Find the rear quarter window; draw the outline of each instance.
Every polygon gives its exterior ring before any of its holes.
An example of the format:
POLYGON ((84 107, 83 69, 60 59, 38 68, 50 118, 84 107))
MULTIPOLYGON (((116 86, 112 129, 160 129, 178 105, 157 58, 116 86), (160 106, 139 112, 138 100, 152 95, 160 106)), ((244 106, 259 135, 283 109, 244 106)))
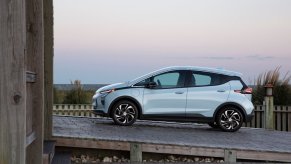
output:
POLYGON ((198 87, 201 86, 213 86, 220 85, 224 84, 229 81, 229 80, 228 76, 219 74, 203 72, 192 72, 192 73, 189 80, 190 82, 190 86, 198 87))

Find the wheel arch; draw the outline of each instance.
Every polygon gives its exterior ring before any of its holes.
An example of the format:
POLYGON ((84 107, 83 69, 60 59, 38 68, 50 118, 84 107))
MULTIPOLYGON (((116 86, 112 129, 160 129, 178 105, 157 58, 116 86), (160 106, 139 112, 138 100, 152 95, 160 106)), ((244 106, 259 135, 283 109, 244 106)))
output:
POLYGON ((108 111, 109 109, 108 113, 111 118, 112 116, 112 109, 115 104, 120 101, 125 100, 133 102, 136 106, 138 110, 138 118, 140 118, 142 110, 141 105, 136 99, 130 96, 123 96, 119 97, 113 100, 109 106, 108 111))
POLYGON ((244 123, 246 121, 246 117, 247 115, 245 110, 240 104, 233 102, 227 102, 225 103, 224 103, 218 106, 215 111, 213 115, 214 120, 216 121, 216 117, 218 112, 225 107, 230 106, 234 107, 241 111, 241 112, 243 115, 243 119, 244 123))

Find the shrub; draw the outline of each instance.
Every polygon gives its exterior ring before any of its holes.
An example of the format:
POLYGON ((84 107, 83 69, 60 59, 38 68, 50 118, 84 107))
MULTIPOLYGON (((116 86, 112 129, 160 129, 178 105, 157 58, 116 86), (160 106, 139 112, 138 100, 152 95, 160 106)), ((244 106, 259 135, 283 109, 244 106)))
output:
POLYGON ((291 76, 288 71, 282 79, 279 78, 281 77, 280 72, 280 67, 275 68, 277 69, 266 71, 268 72, 262 73, 261 73, 255 81, 255 85, 253 93, 252 100, 254 104, 263 104, 265 93, 265 88, 264 86, 268 84, 272 84, 274 86, 273 90, 274 100, 274 104, 279 105, 291 105, 291 88, 290 86, 291 76))
POLYGON ((67 92, 63 103, 66 104, 87 104, 91 103, 91 98, 93 94, 91 92, 85 91, 84 91, 80 80, 76 80, 73 82, 70 83, 73 84, 73 89, 67 92))

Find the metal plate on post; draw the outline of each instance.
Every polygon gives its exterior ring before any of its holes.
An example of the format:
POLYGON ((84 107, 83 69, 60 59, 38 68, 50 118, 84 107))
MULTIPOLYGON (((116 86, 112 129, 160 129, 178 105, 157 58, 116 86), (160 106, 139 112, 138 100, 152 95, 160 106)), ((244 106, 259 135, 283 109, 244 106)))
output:
POLYGON ((35 72, 27 71, 26 72, 26 82, 29 83, 35 83, 36 81, 36 73, 35 72))

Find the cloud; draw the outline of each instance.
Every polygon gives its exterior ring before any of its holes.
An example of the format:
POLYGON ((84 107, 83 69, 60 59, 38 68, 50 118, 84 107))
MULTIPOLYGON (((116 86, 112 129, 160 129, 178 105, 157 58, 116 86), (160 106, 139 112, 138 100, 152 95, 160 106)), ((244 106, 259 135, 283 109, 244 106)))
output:
POLYGON ((206 57, 200 57, 204 59, 218 60, 234 60, 235 58, 234 57, 224 56, 210 56, 206 57))
POLYGON ((255 60, 267 60, 276 58, 273 56, 266 56, 260 55, 254 54, 256 55, 250 55, 245 57, 247 58, 255 60))

